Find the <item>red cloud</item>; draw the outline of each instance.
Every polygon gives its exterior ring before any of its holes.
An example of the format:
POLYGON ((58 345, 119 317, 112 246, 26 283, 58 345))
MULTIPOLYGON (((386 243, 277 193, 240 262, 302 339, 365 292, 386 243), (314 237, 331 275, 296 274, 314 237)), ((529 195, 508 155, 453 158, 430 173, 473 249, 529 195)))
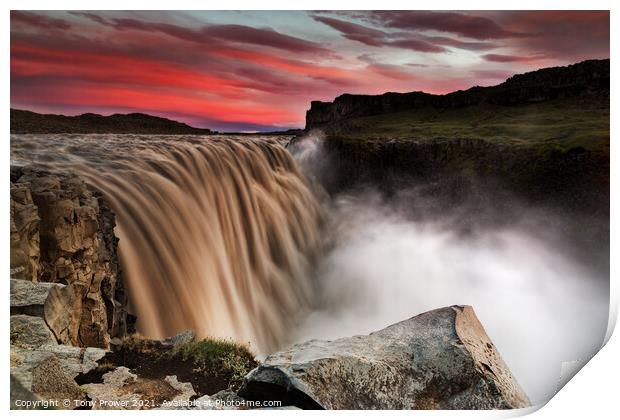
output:
POLYGON ((451 33, 470 38, 483 40, 507 38, 524 36, 526 34, 505 29, 489 18, 462 13, 450 12, 412 11, 375 11, 369 13, 369 18, 377 23, 386 27, 393 28, 415 30, 433 30, 443 32, 451 33))
POLYGON ((167 12, 133 14, 120 12, 11 12, 11 105, 49 112, 119 112, 136 111, 171 117, 217 129, 265 129, 276 126, 302 126, 305 110, 311 100, 330 100, 343 93, 379 94, 388 91, 422 90, 434 93, 443 93, 476 85, 496 83, 505 76, 546 66, 562 65, 590 58, 609 57, 609 13, 569 11, 523 12, 355 12, 310 12, 299 33, 318 35, 302 38, 288 34, 277 24, 273 29, 248 26, 248 16, 233 24, 179 24, 180 19, 167 19, 167 12), (468 59, 459 64, 463 53, 456 50, 467 50, 468 59), (342 43, 342 37, 359 43, 350 48, 351 43, 342 43), (325 24, 339 32, 324 31, 325 24), (412 51, 407 58, 402 49, 412 51), (481 60, 469 60, 476 54, 481 60))
POLYGON ((10 15, 11 19, 11 25, 15 24, 18 25, 26 25, 40 28, 64 30, 68 29, 72 26, 67 22, 65 20, 53 18, 46 16, 30 12, 15 11, 11 11, 10 15))

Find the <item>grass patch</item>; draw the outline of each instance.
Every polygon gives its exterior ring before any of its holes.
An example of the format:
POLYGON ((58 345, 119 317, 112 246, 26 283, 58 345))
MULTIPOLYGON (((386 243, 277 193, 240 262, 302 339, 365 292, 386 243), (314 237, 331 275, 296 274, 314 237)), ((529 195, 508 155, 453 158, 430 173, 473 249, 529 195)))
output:
POLYGON ((157 340, 148 339, 136 334, 127 337, 100 361, 97 368, 87 374, 82 374, 75 378, 78 384, 95 383, 101 383, 103 374, 121 366, 127 367, 140 378, 146 379, 161 380, 169 375, 176 375, 179 382, 190 382, 198 395, 211 395, 219 391, 231 388, 235 389, 239 387, 245 375, 259 364, 248 346, 228 340, 210 338, 181 345, 172 348, 157 340))
POLYGON ((222 375, 229 377, 232 383, 239 383, 247 373, 257 365, 254 355, 247 346, 232 341, 226 340, 209 338, 199 341, 188 343, 174 348, 170 352, 173 357, 178 356, 184 361, 192 363, 198 370, 204 373, 217 376, 222 375))
POLYGON ((427 140, 463 138, 479 138, 490 142, 518 146, 536 146, 549 150, 553 149, 566 150, 577 147, 609 153, 610 134, 609 127, 610 116, 608 103, 572 98, 518 106, 500 106, 488 104, 442 110, 429 107, 379 115, 346 119, 348 129, 337 137, 353 141, 362 141, 374 139, 407 139, 420 141, 427 140))

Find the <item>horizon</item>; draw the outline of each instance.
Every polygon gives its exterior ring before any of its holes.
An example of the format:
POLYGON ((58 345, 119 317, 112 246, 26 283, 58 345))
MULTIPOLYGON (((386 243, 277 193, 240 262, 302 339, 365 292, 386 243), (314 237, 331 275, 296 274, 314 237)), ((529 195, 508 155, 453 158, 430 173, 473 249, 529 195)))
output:
POLYGON ((280 11, 270 12, 141 12, 11 11, 11 108, 41 113, 72 116, 90 113, 102 115, 142 113, 222 132, 262 132, 304 128, 306 111, 313 100, 330 101, 345 93, 374 95, 383 93, 421 91, 433 94, 444 94, 477 86, 495 86, 513 75, 550 67, 569 65, 591 59, 609 59, 609 11, 389 12, 356 11, 326 12, 280 11))

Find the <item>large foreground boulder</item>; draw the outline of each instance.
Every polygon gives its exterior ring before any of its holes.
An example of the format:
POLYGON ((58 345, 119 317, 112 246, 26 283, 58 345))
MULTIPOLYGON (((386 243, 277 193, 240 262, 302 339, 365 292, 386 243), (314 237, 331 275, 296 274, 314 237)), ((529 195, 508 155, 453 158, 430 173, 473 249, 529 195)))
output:
POLYGON ((269 356, 264 363, 248 375, 239 394, 249 400, 281 400, 283 405, 293 405, 304 408, 347 409, 504 409, 521 408, 530 405, 529 400, 501 358, 470 306, 452 306, 427 312, 365 336, 357 336, 330 341, 310 340, 269 356))

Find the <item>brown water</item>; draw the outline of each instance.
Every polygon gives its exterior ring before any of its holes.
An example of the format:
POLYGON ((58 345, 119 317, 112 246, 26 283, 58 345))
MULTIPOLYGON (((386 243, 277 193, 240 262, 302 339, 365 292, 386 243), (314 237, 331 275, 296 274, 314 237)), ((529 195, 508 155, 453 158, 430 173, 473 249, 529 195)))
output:
POLYGON ((185 329, 193 329, 201 336, 227 337, 250 344, 261 353, 267 353, 285 343, 298 320, 313 301, 312 262, 319 249, 322 216, 320 206, 291 156, 282 145, 286 138, 211 136, 70 135, 20 135, 11 137, 11 159, 13 164, 37 163, 55 171, 75 172, 104 193, 117 214, 117 228, 121 258, 131 303, 138 318, 138 331, 147 336, 158 338, 171 335, 185 329))

